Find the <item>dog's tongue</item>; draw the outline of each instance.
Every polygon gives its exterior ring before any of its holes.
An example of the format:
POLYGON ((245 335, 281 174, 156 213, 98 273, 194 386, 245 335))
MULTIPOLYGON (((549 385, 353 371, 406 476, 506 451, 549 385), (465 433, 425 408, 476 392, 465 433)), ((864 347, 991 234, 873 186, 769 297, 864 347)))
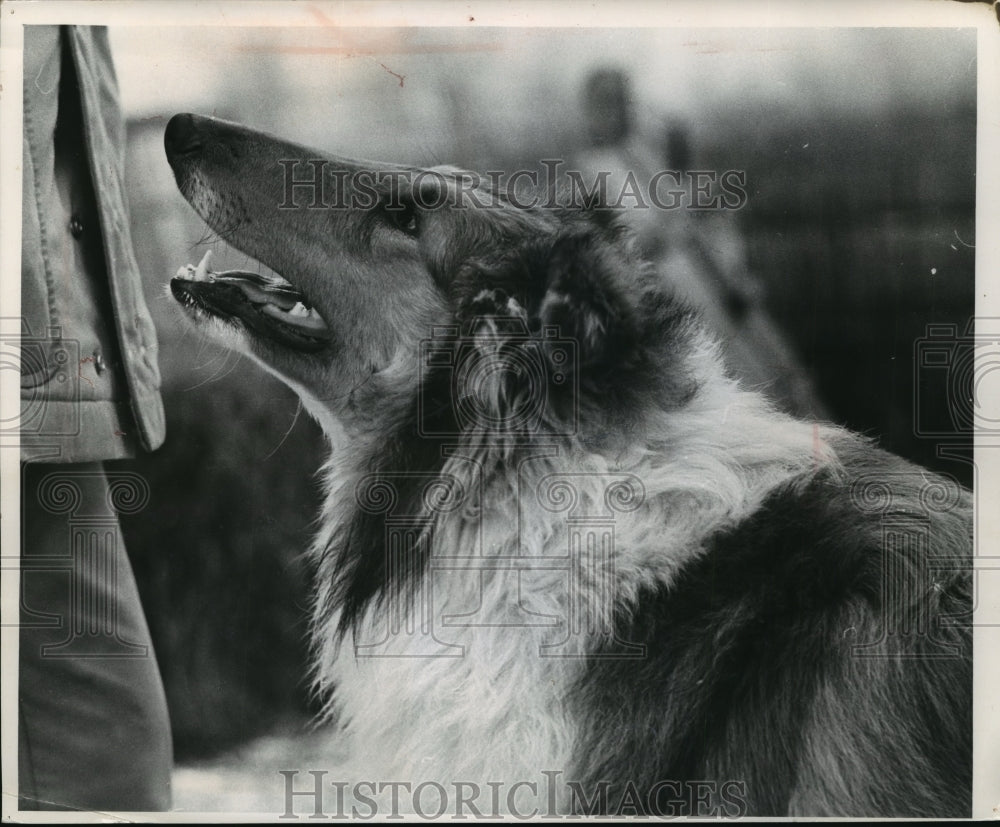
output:
POLYGON ((317 333, 327 332, 326 323, 316 311, 305 303, 304 296, 287 281, 270 278, 249 271, 231 270, 216 272, 208 269, 208 260, 212 254, 208 250, 197 266, 187 265, 178 269, 177 278, 192 282, 229 284, 240 289, 249 301, 263 313, 286 323, 317 333))
POLYGON ((251 302, 255 304, 264 304, 277 307, 284 311, 289 311, 297 304, 302 304, 302 295, 290 285, 270 281, 258 274, 246 271, 230 270, 221 272, 209 274, 210 279, 218 283, 231 283, 240 288, 251 302))

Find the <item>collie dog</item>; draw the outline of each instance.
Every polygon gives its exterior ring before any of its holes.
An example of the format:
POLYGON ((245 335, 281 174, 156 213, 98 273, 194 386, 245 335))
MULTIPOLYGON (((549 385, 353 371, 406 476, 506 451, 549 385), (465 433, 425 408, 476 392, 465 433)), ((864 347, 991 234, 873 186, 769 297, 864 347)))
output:
POLYGON ((434 789, 491 790, 515 814, 544 785, 554 812, 788 816, 968 816, 971 804, 971 496, 952 480, 916 467, 835 426, 794 420, 726 375, 717 347, 693 313, 670 296, 669 279, 642 262, 613 216, 591 204, 531 204, 452 166, 427 169, 344 160, 223 121, 185 114, 172 117, 165 134, 167 155, 182 195, 217 235, 263 265, 260 273, 183 266, 169 287, 188 318, 211 337, 249 356, 293 388, 329 438, 325 505, 315 543, 314 676, 356 776, 386 785, 435 784, 434 789))

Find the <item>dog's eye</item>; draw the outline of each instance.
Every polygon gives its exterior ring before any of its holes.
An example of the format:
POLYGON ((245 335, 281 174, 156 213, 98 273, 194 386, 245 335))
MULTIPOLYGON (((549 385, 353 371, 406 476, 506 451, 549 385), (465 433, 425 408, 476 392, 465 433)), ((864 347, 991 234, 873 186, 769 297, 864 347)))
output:
POLYGON ((416 236, 419 231, 419 214, 414 204, 404 202, 401 206, 392 209, 386 208, 384 212, 387 220, 393 227, 406 234, 412 236, 416 236))

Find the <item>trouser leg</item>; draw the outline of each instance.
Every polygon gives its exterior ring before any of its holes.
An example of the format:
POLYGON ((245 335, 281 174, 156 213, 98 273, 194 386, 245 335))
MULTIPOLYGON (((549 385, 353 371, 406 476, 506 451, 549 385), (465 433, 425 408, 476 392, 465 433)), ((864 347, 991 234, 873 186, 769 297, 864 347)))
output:
POLYGON ((62 809, 152 811, 169 809, 172 748, 164 693, 147 626, 103 467, 99 464, 71 465, 30 464, 23 466, 22 511, 22 593, 19 668, 19 792, 21 809, 62 809))

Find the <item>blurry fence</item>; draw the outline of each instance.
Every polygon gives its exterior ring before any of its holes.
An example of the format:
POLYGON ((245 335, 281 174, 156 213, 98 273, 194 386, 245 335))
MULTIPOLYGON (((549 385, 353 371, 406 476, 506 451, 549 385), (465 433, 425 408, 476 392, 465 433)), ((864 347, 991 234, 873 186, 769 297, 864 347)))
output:
POLYGON ((937 457, 940 444, 971 443, 971 431, 945 440, 918 434, 917 412, 934 422, 949 422, 956 409, 971 405, 972 373, 950 389, 934 371, 919 365, 915 357, 930 325, 955 325, 959 348, 975 310, 975 162, 976 118, 974 109, 943 103, 938 112, 890 111, 876 119, 834 120, 816 124, 772 128, 763 139, 728 143, 725 149, 732 163, 746 162, 750 197, 743 217, 750 267, 767 287, 767 304, 795 343, 835 420, 876 437, 884 447, 925 465, 949 472, 967 484, 972 482, 971 465, 937 457))

